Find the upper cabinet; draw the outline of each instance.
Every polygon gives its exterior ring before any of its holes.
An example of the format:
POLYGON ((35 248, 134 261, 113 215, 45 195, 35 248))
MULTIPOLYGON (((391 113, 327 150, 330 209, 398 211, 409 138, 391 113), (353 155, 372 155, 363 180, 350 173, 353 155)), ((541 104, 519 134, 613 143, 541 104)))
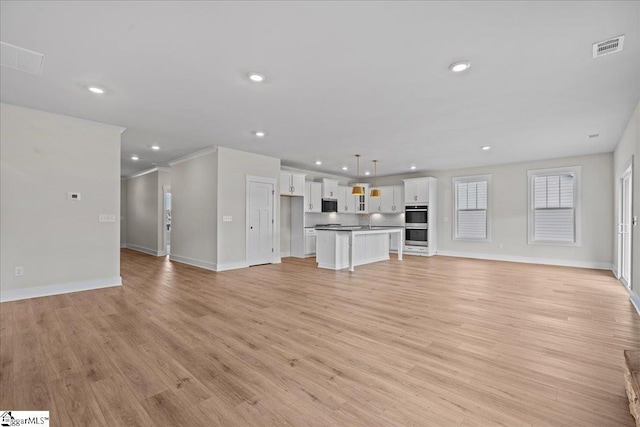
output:
POLYGON ((304 185, 304 212, 318 213, 322 212, 322 184, 318 182, 307 181, 304 185))
POLYGON ((369 213, 404 213, 404 187, 401 185, 392 185, 390 186, 383 186, 379 187, 382 197, 376 198, 369 197, 369 213))
POLYGON ((404 213, 404 186, 400 185, 393 185, 391 186, 387 186, 381 187, 380 207, 379 212, 384 213, 404 213))
POLYGON ((356 196, 351 195, 351 187, 345 186, 338 186, 338 213, 356 213, 356 196))
MULTIPOLYGON (((369 213, 381 213, 382 211, 381 205, 382 201, 382 197, 369 197, 369 213)), ((386 187, 377 187, 381 190, 382 194, 384 194, 384 188, 386 187)))
MULTIPOLYGON (((355 208, 355 213, 369 213, 369 184, 358 184, 364 187, 364 195, 360 196, 354 196, 356 205, 355 208)), ((351 192, 351 187, 348 191, 351 192)))
POLYGON ((288 196, 304 196, 305 184, 305 174, 298 173, 286 171, 281 171, 280 176, 280 194, 288 196))
POLYGON ((435 180, 435 178, 430 178, 404 179, 404 200, 406 205, 429 204, 429 184, 430 180, 435 180))
POLYGON ((324 178, 322 182, 322 199, 338 199, 338 186, 339 188, 338 180, 324 178))

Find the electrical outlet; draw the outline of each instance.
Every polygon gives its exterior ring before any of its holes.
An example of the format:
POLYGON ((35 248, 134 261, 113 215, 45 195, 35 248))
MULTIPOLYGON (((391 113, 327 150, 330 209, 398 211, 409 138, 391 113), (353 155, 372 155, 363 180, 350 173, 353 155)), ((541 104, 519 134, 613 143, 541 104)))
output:
POLYGON ((72 192, 68 192, 67 197, 68 200, 73 201, 80 201, 81 199, 81 193, 72 192))
POLYGON ((112 214, 100 214, 99 217, 99 222, 104 223, 111 222, 115 222, 116 220, 116 215, 112 214))
POLYGON ((15 267, 15 276, 18 277, 23 276, 24 274, 24 267, 20 266, 16 266, 18 267, 15 267))

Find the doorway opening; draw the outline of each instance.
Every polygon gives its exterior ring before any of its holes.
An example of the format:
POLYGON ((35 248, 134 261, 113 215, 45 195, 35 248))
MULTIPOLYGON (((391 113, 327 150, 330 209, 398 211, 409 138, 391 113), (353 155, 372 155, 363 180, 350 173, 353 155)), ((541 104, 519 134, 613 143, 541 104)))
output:
POLYGON ((632 197, 633 192, 632 187, 632 166, 630 165, 622 174, 619 181, 619 192, 620 196, 619 205, 618 228, 618 265, 619 279, 627 288, 631 288, 632 265, 632 206, 633 202, 632 197))

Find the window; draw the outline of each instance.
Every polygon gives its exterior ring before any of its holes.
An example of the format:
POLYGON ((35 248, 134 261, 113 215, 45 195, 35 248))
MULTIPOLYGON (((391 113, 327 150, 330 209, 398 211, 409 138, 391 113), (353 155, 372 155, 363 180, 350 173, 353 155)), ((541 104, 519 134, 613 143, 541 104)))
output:
POLYGON ((455 240, 490 241, 490 187, 491 175, 482 175, 478 176, 457 177, 453 178, 454 200, 454 210, 453 227, 455 240))
POLYGON ((573 167, 528 171, 529 185, 529 213, 528 217, 529 227, 529 244, 540 244, 580 246, 580 220, 579 187, 581 167, 573 167))

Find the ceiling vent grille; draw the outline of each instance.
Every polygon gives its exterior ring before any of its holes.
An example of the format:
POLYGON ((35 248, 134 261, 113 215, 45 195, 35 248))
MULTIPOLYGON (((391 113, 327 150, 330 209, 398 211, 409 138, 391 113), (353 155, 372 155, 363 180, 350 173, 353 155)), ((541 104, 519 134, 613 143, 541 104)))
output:
POLYGON ((1 66, 25 72, 36 75, 40 75, 42 72, 42 68, 44 59, 44 55, 39 53, 15 46, 4 42, 0 42, 0 62, 1 66))
POLYGON ((614 53, 622 51, 625 36, 622 35, 617 37, 593 44, 593 58, 595 58, 614 53))

